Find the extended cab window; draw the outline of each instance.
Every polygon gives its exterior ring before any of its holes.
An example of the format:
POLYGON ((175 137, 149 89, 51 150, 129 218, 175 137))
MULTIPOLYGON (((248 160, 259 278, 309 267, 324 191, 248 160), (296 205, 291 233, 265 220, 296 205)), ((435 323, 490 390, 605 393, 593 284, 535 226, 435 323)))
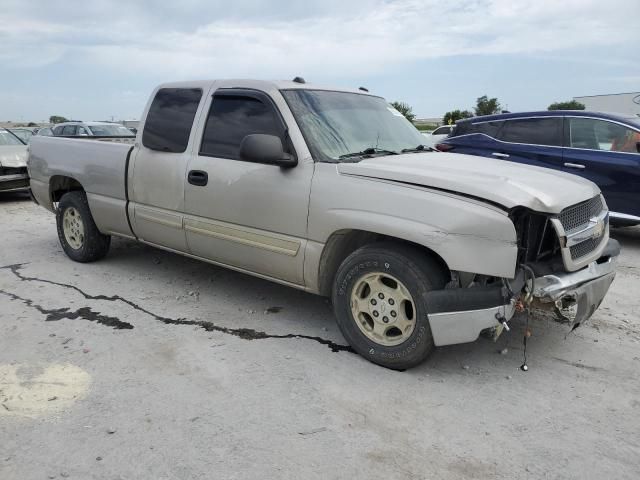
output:
POLYGON ((506 121, 499 135, 499 140, 507 142, 551 146, 562 146, 562 117, 555 117, 553 118, 538 118, 516 119, 506 121))
POLYGON ((158 91, 151 105, 145 122, 142 140, 143 145, 149 149, 173 153, 181 153, 186 150, 195 115, 202 95, 202 90, 195 88, 163 88, 158 91))
POLYGON ((272 105, 253 96, 246 96, 239 94, 220 93, 214 95, 203 136, 200 152, 203 155, 234 159, 238 159, 240 144, 245 136, 252 134, 268 134, 283 137, 284 129, 276 111, 272 105))

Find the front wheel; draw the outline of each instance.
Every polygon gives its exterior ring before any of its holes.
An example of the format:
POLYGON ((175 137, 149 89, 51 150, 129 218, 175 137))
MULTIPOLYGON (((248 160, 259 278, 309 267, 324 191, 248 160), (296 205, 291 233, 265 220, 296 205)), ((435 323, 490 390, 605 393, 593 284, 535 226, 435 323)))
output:
POLYGON ((103 258, 108 252, 110 245, 110 236, 102 234, 98 229, 91 214, 85 192, 73 191, 64 194, 60 200, 56 213, 57 230, 60 243, 64 251, 72 260, 83 263, 90 262, 103 258))
POLYGON ((429 291, 444 288, 448 276, 443 267, 424 252, 414 247, 391 243, 381 243, 362 247, 346 258, 337 272, 332 297, 337 323, 342 333, 351 346, 362 356, 375 363, 388 368, 400 370, 408 369, 421 363, 435 348, 423 296, 429 291))

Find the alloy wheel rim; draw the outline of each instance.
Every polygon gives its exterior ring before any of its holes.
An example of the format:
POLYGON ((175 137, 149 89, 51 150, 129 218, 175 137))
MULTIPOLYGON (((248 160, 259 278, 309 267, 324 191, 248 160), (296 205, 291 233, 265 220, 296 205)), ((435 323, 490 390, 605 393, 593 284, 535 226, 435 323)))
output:
POLYGON ((406 286, 395 277, 386 273, 375 272, 364 275, 355 282, 351 295, 351 309, 353 318, 361 332, 370 340, 380 345, 389 347, 399 345, 408 339, 414 331, 416 322, 416 313, 415 303, 406 286))
POLYGON ((84 243, 84 225, 81 216, 75 207, 68 207, 63 214, 63 232, 66 240, 70 247, 76 250, 80 249, 84 243))

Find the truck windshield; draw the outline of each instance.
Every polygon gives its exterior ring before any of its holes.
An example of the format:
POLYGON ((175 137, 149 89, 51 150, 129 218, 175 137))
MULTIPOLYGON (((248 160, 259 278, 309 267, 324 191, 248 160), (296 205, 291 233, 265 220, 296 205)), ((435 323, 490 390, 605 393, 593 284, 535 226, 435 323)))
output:
POLYGON ((293 89, 282 92, 310 148, 312 154, 317 160, 329 162, 353 161, 366 156, 383 156, 418 149, 424 141, 424 136, 399 112, 392 107, 382 98, 363 94, 317 90, 293 89))
POLYGON ((134 136, 133 132, 127 128, 123 126, 117 125, 92 125, 88 127, 95 136, 134 136))

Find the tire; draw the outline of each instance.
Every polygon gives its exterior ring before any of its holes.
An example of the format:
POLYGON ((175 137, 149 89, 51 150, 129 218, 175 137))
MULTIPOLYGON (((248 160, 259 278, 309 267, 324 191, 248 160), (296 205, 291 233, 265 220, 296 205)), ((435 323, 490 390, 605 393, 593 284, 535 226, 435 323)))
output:
POLYGON ((91 214, 85 192, 80 191, 74 191, 64 194, 60 200, 56 213, 56 218, 58 237, 61 245, 68 257, 75 261, 83 263, 96 261, 107 255, 110 245, 111 237, 100 232, 95 223, 91 214))
POLYGON ((365 246, 355 251, 345 259, 337 271, 333 287, 332 298, 335 315, 342 334, 355 351, 373 363, 395 370, 409 369, 423 362, 435 348, 424 301, 424 295, 431 290, 444 288, 449 276, 448 272, 436 261, 417 248, 400 244, 384 242, 365 246))

